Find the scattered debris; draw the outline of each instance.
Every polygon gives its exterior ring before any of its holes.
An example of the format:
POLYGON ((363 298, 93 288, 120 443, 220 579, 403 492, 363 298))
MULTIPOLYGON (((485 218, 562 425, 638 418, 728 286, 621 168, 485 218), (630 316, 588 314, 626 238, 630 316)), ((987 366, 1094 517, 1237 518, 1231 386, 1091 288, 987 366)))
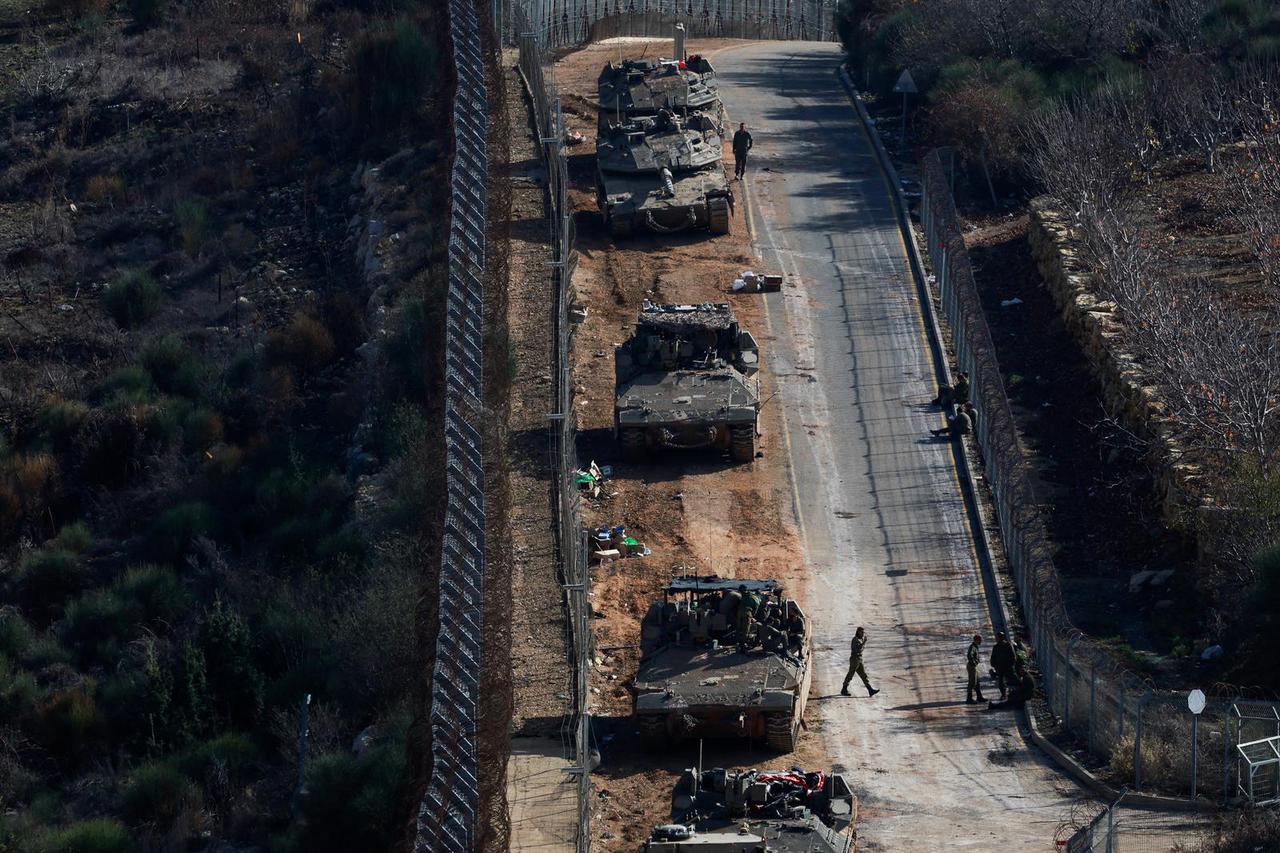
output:
POLYGON ((770 274, 758 275, 752 271, 748 270, 743 272, 733 282, 730 289, 733 293, 745 292, 749 293, 770 292, 778 292, 781 288, 783 280, 782 275, 774 275, 770 274))

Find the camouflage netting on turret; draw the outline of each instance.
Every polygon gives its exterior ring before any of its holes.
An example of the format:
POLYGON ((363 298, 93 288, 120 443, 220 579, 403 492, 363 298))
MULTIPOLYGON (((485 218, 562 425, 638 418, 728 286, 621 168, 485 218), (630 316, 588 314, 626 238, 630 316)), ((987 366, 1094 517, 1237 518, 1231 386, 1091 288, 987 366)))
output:
POLYGON ((730 329, 734 321, 728 303, 712 304, 664 306, 645 305, 639 316, 638 326, 673 335, 688 335, 699 330, 708 329, 714 331, 722 331, 730 329))

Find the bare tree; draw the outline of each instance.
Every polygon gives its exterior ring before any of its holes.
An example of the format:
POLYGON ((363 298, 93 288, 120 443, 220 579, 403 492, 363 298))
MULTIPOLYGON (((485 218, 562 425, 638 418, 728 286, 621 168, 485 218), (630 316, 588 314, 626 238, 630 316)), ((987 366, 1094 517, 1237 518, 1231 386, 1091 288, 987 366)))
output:
POLYGON ((1231 89, 1218 69, 1186 55, 1174 55, 1153 63, 1148 72, 1147 96, 1150 102, 1153 116, 1167 145, 1174 150, 1197 150, 1203 156, 1207 172, 1216 171, 1218 149, 1233 137, 1238 114, 1231 89))
POLYGON ((1109 87, 1098 95, 1048 107, 1030 117, 1023 129, 1027 168, 1031 174, 1064 209, 1072 211, 1078 222, 1098 218, 1111 207, 1117 192, 1138 168, 1146 170, 1153 152, 1149 135, 1144 131, 1145 115, 1133 91, 1118 87, 1109 87))

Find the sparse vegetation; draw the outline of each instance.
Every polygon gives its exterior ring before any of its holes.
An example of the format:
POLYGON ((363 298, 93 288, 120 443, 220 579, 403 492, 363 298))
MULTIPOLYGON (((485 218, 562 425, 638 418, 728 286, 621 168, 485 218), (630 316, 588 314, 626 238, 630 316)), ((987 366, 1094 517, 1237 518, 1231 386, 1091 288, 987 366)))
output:
POLYGON ((372 849, 403 834, 407 758, 404 731, 417 676, 415 634, 423 519, 381 498, 395 456, 352 443, 359 424, 383 422, 402 397, 371 369, 382 351, 364 314, 375 286, 394 314, 413 278, 437 263, 444 232, 431 223, 403 226, 406 239, 377 282, 366 281, 349 242, 348 223, 374 205, 393 216, 412 205, 440 210, 448 161, 421 153, 392 181, 352 197, 350 176, 408 136, 430 152, 448 151, 447 124, 424 120, 441 100, 442 11, 429 5, 393 19, 385 4, 315 4, 306 19, 286 23, 278 5, 53 0, 39 11, 39 52, 25 35, 6 46, 18 83, 3 89, 10 153, 0 178, 10 191, 5 327, 0 408, 0 653, 0 850, 18 853, 120 853, 193 848, 304 850, 372 849), (309 791, 295 820, 297 705, 309 693, 314 699, 309 791), (363 731, 371 741, 358 756, 350 746, 363 731), (360 61, 348 71, 330 45, 360 61))
POLYGON ((127 329, 138 327, 152 318, 160 309, 164 296, 161 286, 146 272, 135 270, 125 274, 107 287, 103 292, 104 307, 120 327, 127 329))

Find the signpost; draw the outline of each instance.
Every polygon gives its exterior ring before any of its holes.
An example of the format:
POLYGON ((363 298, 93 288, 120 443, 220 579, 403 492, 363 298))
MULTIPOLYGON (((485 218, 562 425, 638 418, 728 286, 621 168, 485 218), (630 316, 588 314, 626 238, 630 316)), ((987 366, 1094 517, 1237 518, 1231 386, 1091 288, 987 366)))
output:
POLYGON ((1206 707, 1206 698, 1204 692, 1198 689, 1194 689, 1188 693, 1187 702, 1188 707, 1192 714, 1191 794, 1193 801, 1197 796, 1198 746, 1198 720, 1200 715, 1206 707))
POLYGON ((907 103, 909 95, 918 93, 918 89, 909 71, 904 69, 893 88, 893 92, 900 92, 903 97, 902 120, 902 150, 906 151, 906 127, 907 103))

